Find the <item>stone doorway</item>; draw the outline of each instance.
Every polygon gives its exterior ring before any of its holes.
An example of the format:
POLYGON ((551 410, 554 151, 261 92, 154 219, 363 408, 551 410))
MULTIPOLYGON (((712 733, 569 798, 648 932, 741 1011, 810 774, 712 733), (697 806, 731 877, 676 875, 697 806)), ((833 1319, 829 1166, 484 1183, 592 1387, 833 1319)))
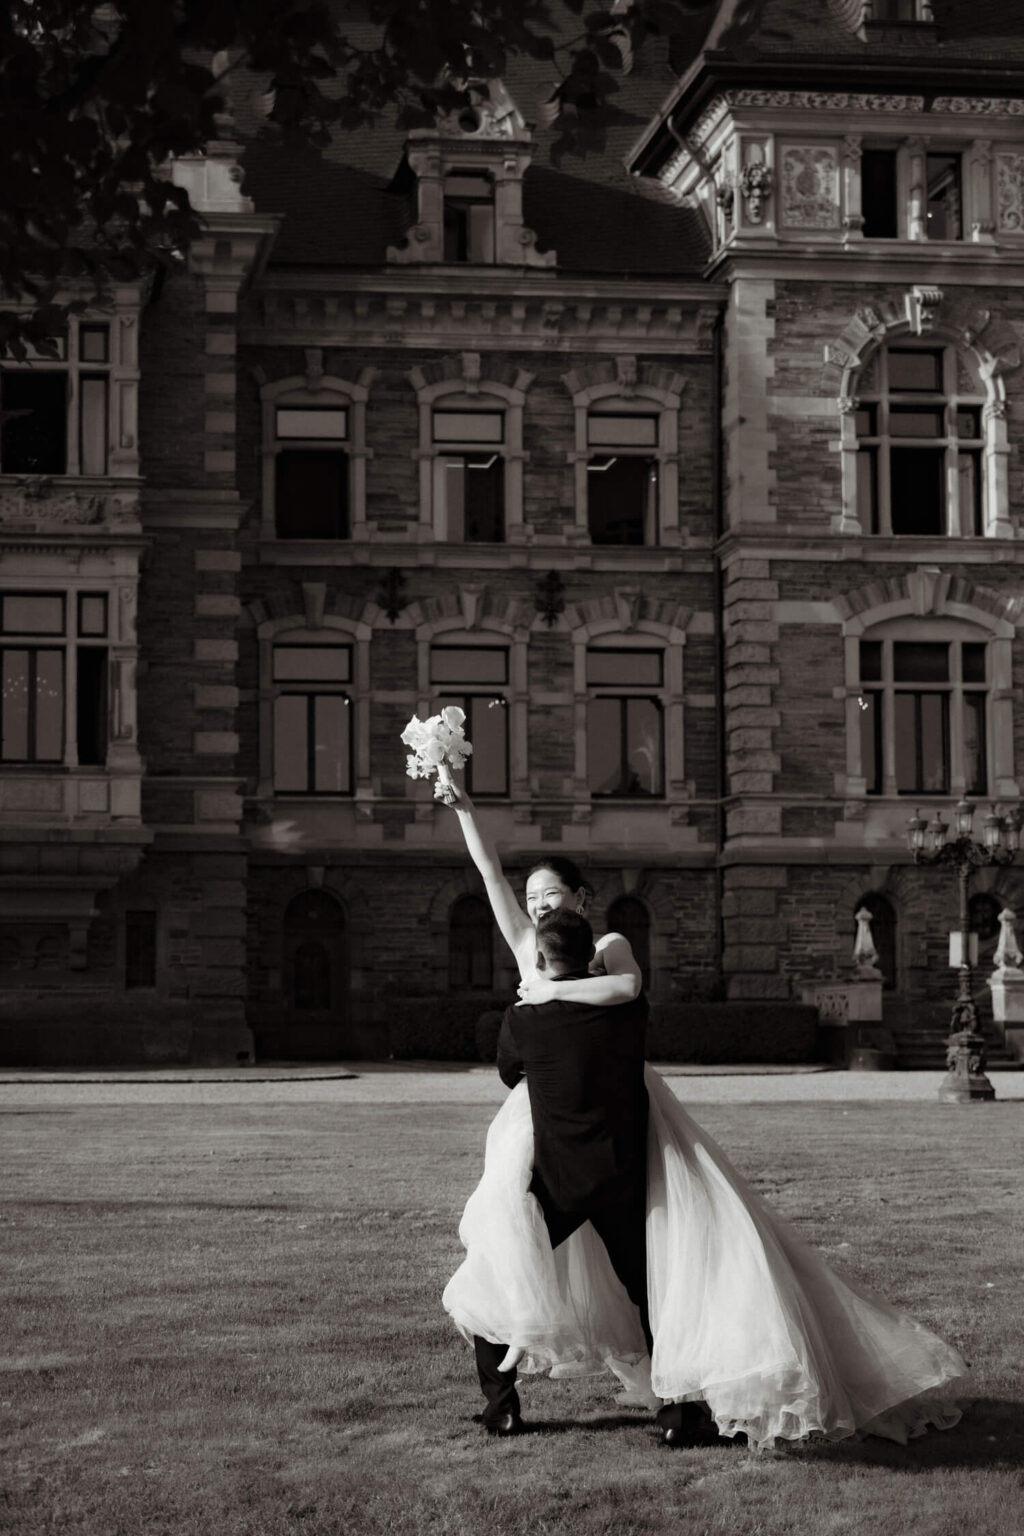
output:
POLYGON ((348 927, 344 910, 337 898, 321 889, 309 889, 290 900, 283 917, 282 972, 284 1011, 282 1027, 270 1038, 264 1033, 262 1054, 287 1059, 316 1060, 339 1060, 344 1053, 349 1007, 348 927))

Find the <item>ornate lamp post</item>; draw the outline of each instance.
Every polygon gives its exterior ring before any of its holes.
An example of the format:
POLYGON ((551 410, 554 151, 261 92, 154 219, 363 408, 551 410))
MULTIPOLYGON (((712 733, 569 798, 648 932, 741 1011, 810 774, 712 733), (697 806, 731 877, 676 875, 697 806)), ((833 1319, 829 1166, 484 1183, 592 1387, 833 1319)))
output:
POLYGON ((975 841, 972 835, 974 808, 964 799, 955 806, 953 828, 942 820, 940 811, 929 824, 917 813, 907 822, 907 842, 916 864, 952 866, 958 880, 960 949, 959 984, 952 1012, 947 1051, 947 1073, 939 1088, 939 1101, 958 1102, 995 1099, 995 1090, 985 1074, 985 1044, 979 1031, 973 995, 968 906, 969 882, 974 869, 988 865, 1008 865, 1015 859, 1019 846, 1021 821, 1018 815, 1006 819, 991 808, 983 823, 983 842, 975 841), (956 835, 947 842, 951 829, 956 835))

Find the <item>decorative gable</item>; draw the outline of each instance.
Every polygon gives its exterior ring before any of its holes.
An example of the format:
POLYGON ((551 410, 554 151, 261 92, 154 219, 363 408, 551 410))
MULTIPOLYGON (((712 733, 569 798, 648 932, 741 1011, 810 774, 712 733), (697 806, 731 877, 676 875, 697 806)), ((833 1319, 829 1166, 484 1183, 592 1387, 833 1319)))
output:
POLYGON ((397 264, 506 265, 547 269, 555 265, 555 252, 537 252, 535 235, 523 222, 522 181, 534 151, 533 134, 500 81, 480 81, 468 85, 469 104, 440 118, 433 128, 410 132, 404 157, 416 180, 417 220, 401 246, 388 248, 388 261, 397 264))

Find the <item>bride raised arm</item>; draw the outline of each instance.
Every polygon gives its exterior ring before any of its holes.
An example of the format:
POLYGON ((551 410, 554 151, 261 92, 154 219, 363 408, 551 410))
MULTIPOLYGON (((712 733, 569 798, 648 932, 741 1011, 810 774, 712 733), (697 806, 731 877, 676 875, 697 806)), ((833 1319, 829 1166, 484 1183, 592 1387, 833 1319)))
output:
POLYGON ((629 944, 623 935, 610 932, 597 941, 591 977, 553 982, 537 974, 535 963, 535 925, 542 914, 565 906, 583 912, 586 894, 580 871, 572 861, 557 855, 540 860, 527 875, 525 913, 504 873, 493 844, 476 819, 474 805, 464 788, 452 783, 448 787, 449 802, 457 814, 470 856, 482 877, 499 930, 515 956, 521 976, 519 991, 521 1002, 543 1003, 554 998, 608 1007, 634 999, 642 988, 641 974, 629 944))

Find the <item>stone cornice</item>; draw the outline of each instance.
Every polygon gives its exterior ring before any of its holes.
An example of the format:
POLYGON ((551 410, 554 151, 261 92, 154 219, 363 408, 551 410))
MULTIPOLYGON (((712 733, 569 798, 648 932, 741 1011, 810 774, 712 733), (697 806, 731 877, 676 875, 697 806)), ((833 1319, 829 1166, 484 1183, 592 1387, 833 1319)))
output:
POLYGON ((244 343, 335 346, 458 347, 490 348, 513 345, 520 350, 605 349, 627 344, 634 349, 709 354, 716 317, 727 296, 727 289, 704 282, 604 281, 572 283, 561 280, 510 281, 432 277, 430 284, 382 275, 367 277, 270 273, 248 303, 240 328, 244 343))
POLYGON ((1022 544, 1016 540, 982 538, 952 539, 905 538, 876 536, 849 537, 830 533, 824 527, 819 533, 805 527, 747 526, 727 531, 718 542, 716 551, 724 568, 737 560, 774 558, 823 565, 839 564, 852 561, 901 567, 934 564, 955 569, 964 565, 1020 569, 1024 564, 1022 544))
POLYGON ((865 272, 869 271, 871 285, 918 283, 952 287, 1003 288, 1024 286, 1024 248, 1020 244, 949 242, 939 248, 928 242, 861 240, 827 244, 818 240, 804 243, 745 236, 740 244, 723 246, 708 263, 708 277, 720 283, 743 278, 814 283, 841 280, 865 283, 865 272))

